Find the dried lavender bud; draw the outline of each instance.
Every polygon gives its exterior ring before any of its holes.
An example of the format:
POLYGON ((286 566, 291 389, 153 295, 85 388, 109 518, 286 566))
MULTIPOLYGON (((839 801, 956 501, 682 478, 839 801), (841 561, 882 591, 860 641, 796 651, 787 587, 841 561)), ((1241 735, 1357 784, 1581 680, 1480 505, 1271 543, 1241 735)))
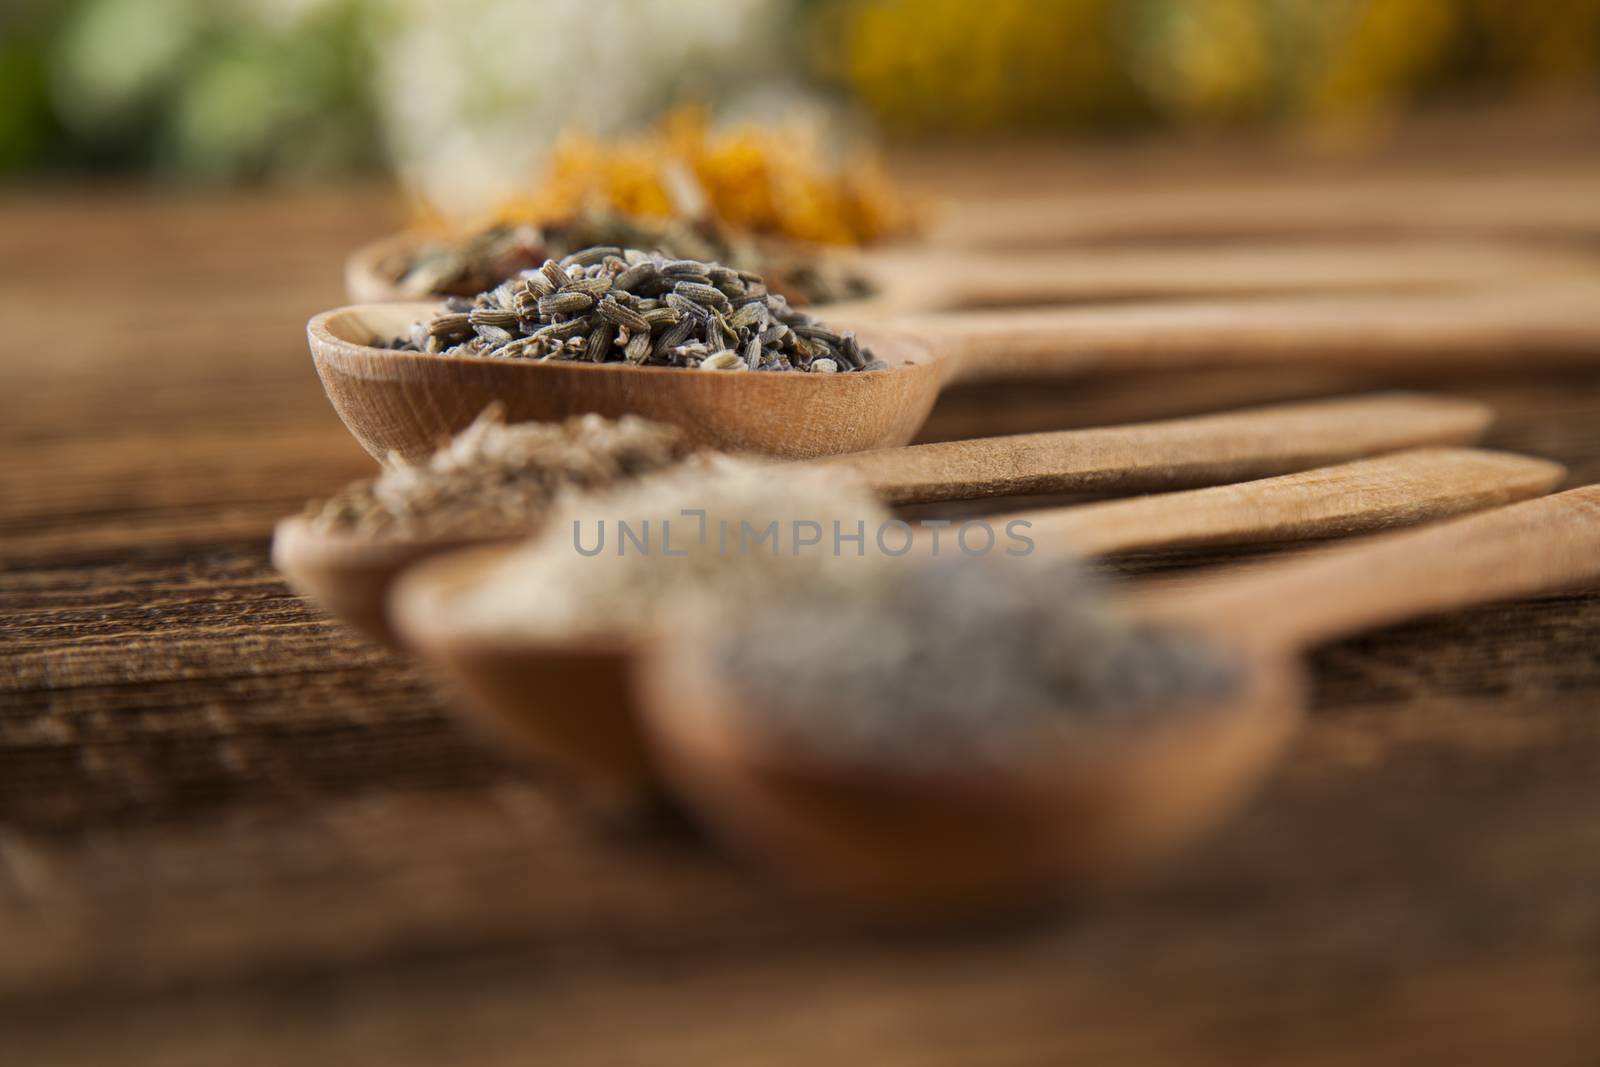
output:
POLYGON ((585 249, 571 253, 563 259, 563 267, 587 267, 601 262, 608 256, 622 257, 622 249, 614 246, 592 246, 585 249))
POLYGON ((764 302, 757 300, 752 300, 739 307, 728 320, 730 325, 737 330, 752 329, 759 333, 765 329, 768 321, 768 313, 764 302))
POLYGON ((572 253, 560 262, 550 260, 515 280, 457 304, 391 347, 457 356, 628 363, 729 370, 840 372, 888 367, 861 350, 852 335, 840 335, 804 313, 793 310, 782 296, 768 294, 758 276, 710 262, 667 258, 662 254, 606 246, 572 253))
POLYGON ((702 305, 724 311, 731 310, 731 303, 726 295, 713 286, 686 281, 677 283, 674 288, 675 293, 702 305))
POLYGON ((608 296, 599 304, 597 309, 600 315, 616 325, 625 326, 631 330, 649 332, 650 322, 639 312, 619 302, 615 298, 608 296))
POLYGON ((650 260, 643 260, 628 267, 619 273, 614 280, 616 286, 623 289, 636 292, 657 279, 661 275, 658 266, 650 260))
POLYGON ((445 339, 464 339, 473 332, 469 314, 465 313, 447 312, 437 316, 428 326, 428 334, 430 338, 445 339))
POLYGON ((650 356, 652 349, 651 338, 647 330, 633 334, 626 344, 624 351, 624 358, 626 362, 634 364, 641 364, 650 356))
POLYGON ((538 313, 541 318, 549 318, 560 315, 570 314, 586 310, 594 305, 594 299, 590 294, 579 292, 559 292, 538 300, 538 313))
POLYGON ((684 260, 663 261, 659 266, 660 273, 664 276, 680 279, 685 278, 702 278, 709 282, 710 272, 708 264, 693 260, 684 260))
POLYGON ((558 290, 569 284, 570 278, 560 264, 553 260, 548 260, 540 267, 540 271, 548 281, 551 286, 558 290))
MULTIPOLYGON (((671 260, 686 262, 685 278, 717 284, 732 296, 737 284, 745 287, 746 294, 766 295, 768 284, 802 304, 827 303, 872 295, 867 278, 846 264, 825 258, 810 250, 785 251, 781 246, 759 243, 708 222, 654 221, 592 211, 537 226, 501 225, 461 238, 425 242, 380 267, 406 295, 419 298, 480 293, 537 268, 548 258, 560 259, 578 250, 597 249, 601 262, 617 247, 625 267, 637 266, 641 248, 658 249, 671 260), (713 275, 697 266, 713 260, 743 268, 713 275)), ((541 276, 539 296, 557 288, 541 276)), ((632 277, 625 285, 633 291, 643 291, 632 277)), ((653 264, 649 275, 661 277, 653 264)))
POLYGON ((512 311, 497 307, 475 307, 468 313, 470 322, 473 327, 493 326, 504 329, 514 327, 517 323, 517 315, 512 311))
POLYGON ((602 297, 613 287, 611 277, 602 275, 594 278, 576 278, 565 287, 564 292, 573 292, 582 293, 591 297, 598 301, 602 297))

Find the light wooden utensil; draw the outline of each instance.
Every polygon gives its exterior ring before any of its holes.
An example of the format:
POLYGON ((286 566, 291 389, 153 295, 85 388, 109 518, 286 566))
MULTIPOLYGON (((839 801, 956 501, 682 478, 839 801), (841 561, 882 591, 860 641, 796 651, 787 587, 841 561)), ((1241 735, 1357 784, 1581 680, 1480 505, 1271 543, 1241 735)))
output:
POLYGON ((1423 175, 1362 178, 1342 177, 1330 182, 1264 180, 1257 184, 1206 185, 1200 180, 1154 189, 1075 190, 952 201, 942 205, 927 240, 965 248, 1033 248, 1137 242, 1204 242, 1216 247, 1226 241, 1340 240, 1353 238, 1491 238, 1573 243, 1600 235, 1600 176, 1564 174, 1521 174, 1442 179, 1423 175))
MULTIPOLYGON (((854 473, 888 503, 898 504, 1048 492, 1077 492, 1108 495, 1209 485, 1262 477, 1427 444, 1464 444, 1478 439, 1493 418, 1489 407, 1472 401, 1415 394, 1393 393, 1283 405, 1135 425, 910 446, 802 463, 854 473)), ((271 557, 293 588, 372 639, 391 645, 398 643, 388 621, 386 604, 389 586, 402 570, 425 558, 471 545, 515 540, 507 537, 430 540, 382 540, 317 530, 301 516, 281 520, 275 531, 271 557)))
POLYGON ((863 253, 859 259, 876 295, 848 303, 823 304, 807 309, 820 316, 1018 308, 1172 298, 1220 298, 1302 293, 1394 293, 1415 290, 1526 284, 1536 279, 1595 275, 1600 269, 1600 257, 1576 251, 1488 242, 1438 241, 1340 244, 1291 244, 1110 248, 1075 250, 992 252, 917 247, 863 253))
POLYGON ((424 559, 469 547, 506 543, 514 537, 385 540, 317 529, 302 515, 279 520, 274 529, 271 551, 272 563, 295 592, 312 600, 317 606, 372 640, 391 647, 400 647, 388 617, 387 602, 391 586, 401 573, 424 559))
MULTIPOLYGON (((490 732, 523 754, 608 782, 646 786, 654 781, 655 769, 640 735, 632 688, 639 645, 622 637, 607 641, 553 639, 516 635, 484 636, 458 606, 514 549, 494 545, 429 560, 402 575, 395 584, 390 615, 404 645, 443 669, 470 698, 465 706, 490 732)), ((1193 544, 1242 543, 1264 538, 1310 538, 1339 535, 1446 516, 1547 492, 1563 476, 1561 466, 1529 457, 1464 449, 1429 449, 1253 483, 1254 488, 1227 486, 1129 502, 1129 510, 1113 504, 1033 513, 1039 543, 1046 550, 1085 550, 1106 555, 1124 548, 1175 548, 1193 544)))
POLYGON ((1027 521, 1026 534, 1039 545, 1065 548, 1086 556, 1180 548, 1285 542, 1334 537, 1414 524, 1457 513, 1483 509, 1550 492, 1566 475, 1560 463, 1504 452, 1439 447, 1414 450, 1271 478, 1189 491, 1063 508, 1038 509, 987 518, 992 527, 1003 528, 1014 520, 1027 521))
POLYGON ((699 445, 801 459, 904 445, 922 424, 942 387, 951 382, 1116 368, 1156 371, 1178 367, 1316 365, 1419 369, 1468 366, 1588 365, 1600 361, 1600 286, 1572 283, 1525 290, 1454 295, 1327 297, 1208 303, 1136 304, 1037 311, 971 312, 899 318, 882 325, 857 323, 862 341, 891 366, 883 372, 841 374, 749 373, 439 356, 371 347, 434 313, 434 304, 369 304, 338 309, 313 317, 308 326, 311 351, 325 390, 347 427, 373 456, 419 458, 470 423, 491 401, 502 401, 510 421, 551 421, 578 413, 633 414, 681 426, 699 445))
POLYGON ((1301 651, 1314 644, 1413 617, 1600 580, 1600 488, 1588 487, 1410 531, 1389 534, 1239 571, 1211 585, 1133 601, 1144 615, 1194 627, 1242 656, 1247 682, 1225 706, 1171 709, 1171 714, 1040 751, 1006 770, 917 772, 886 764, 863 769, 764 745, 747 729, 732 691, 712 672, 705 645, 685 634, 658 649, 640 679, 648 730, 671 784, 708 823, 737 845, 783 868, 788 875, 893 917, 952 917, 1022 907, 1118 879, 1187 842, 1235 808, 1270 770, 1302 717, 1301 651))
POLYGON ((1107 427, 1024 434, 904 446, 804 461, 803 466, 839 469, 866 483, 884 502, 895 505, 1043 493, 1121 494, 1174 490, 1257 479, 1423 445, 1466 444, 1478 440, 1494 418, 1489 406, 1460 398, 1397 391, 1260 406, 1233 411, 1107 427))
MULTIPOLYGON (((1171 297, 1230 296, 1302 292, 1383 291, 1526 282, 1532 278, 1597 272, 1600 259, 1573 251, 1485 241, 1435 240, 1380 243, 1253 244, 1223 247, 1185 246, 1006 252, 920 247, 892 248, 836 257, 868 281, 876 295, 847 304, 849 314, 995 308, 1171 297)), ((427 238, 401 233, 358 249, 345 263, 346 294, 354 304, 432 299, 400 287, 394 265, 408 259, 427 238)), ((826 316, 831 306, 818 304, 811 310, 826 316)))

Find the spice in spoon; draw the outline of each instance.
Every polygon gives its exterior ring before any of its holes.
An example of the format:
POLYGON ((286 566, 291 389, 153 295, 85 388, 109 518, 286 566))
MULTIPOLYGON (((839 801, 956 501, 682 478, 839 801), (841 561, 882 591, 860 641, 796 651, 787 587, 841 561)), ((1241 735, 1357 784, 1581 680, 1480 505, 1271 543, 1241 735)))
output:
POLYGON ((763 276, 772 289, 800 305, 837 302, 871 296, 874 289, 869 279, 848 263, 816 249, 739 236, 713 220, 647 219, 588 209, 570 217, 535 224, 502 222, 462 236, 432 238, 410 247, 379 266, 405 294, 417 298, 473 295, 493 288, 525 270, 536 269, 548 258, 558 258, 594 246, 654 249, 671 258, 719 262, 763 276))
POLYGON ((455 298, 432 321, 415 323, 408 337, 392 342, 394 348, 460 357, 609 363, 736 372, 794 371, 832 373, 883 370, 888 366, 859 345, 853 333, 836 333, 769 291, 761 276, 698 260, 671 259, 660 253, 613 247, 593 247, 544 264, 469 300, 455 298))
POLYGON ((395 461, 381 476, 353 483, 328 500, 309 504, 305 515, 316 531, 389 540, 474 539, 524 535, 541 527, 555 503, 566 492, 599 490, 680 463, 692 451, 677 428, 630 416, 615 421, 591 414, 556 423, 504 424, 502 409, 495 405, 421 465, 395 461))
POLYGON ((1173 709, 1211 705, 1237 688, 1240 664, 1195 634, 1129 619, 1078 561, 1056 557, 888 556, 867 548, 889 515, 867 490, 835 472, 776 470, 768 463, 700 453, 672 467, 601 492, 564 496, 542 531, 492 564, 452 604, 457 630, 487 638, 627 644, 681 630, 702 635, 712 667, 726 683, 749 729, 781 749, 806 749, 832 759, 917 766, 984 765, 1022 758, 1043 744, 1105 728, 1132 727, 1173 709))
POLYGON ((749 730, 780 751, 802 749, 845 763, 929 766, 1000 764, 1028 756, 1054 740, 1071 740, 1100 729, 1135 727, 1155 715, 1206 707, 1235 690, 1241 680, 1241 664, 1196 634, 1135 621, 1123 614, 1079 563, 1061 559, 956 557, 874 569, 871 581, 848 588, 821 583, 792 593, 779 601, 768 598, 729 605, 716 627, 710 662, 727 684, 749 730))
POLYGON ((779 470, 764 462, 706 452, 674 467, 603 492, 566 497, 542 532, 492 566, 458 602, 461 629, 489 636, 517 635, 554 640, 635 640, 680 624, 697 603, 719 604, 813 586, 855 583, 884 560, 869 553, 835 548, 834 525, 847 536, 873 530, 889 516, 869 491, 834 472, 779 470))

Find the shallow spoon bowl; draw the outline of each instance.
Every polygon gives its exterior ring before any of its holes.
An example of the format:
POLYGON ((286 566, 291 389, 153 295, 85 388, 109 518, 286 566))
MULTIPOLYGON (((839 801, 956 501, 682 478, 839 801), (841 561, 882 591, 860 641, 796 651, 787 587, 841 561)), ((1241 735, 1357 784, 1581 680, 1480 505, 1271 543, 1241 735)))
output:
POLYGON ((1246 679, 1232 701, 1206 708, 1149 709, 1128 724, 1045 745, 1012 765, 911 773, 889 765, 831 760, 762 741, 748 725, 761 709, 741 706, 714 672, 704 635, 686 631, 656 647, 640 680, 646 727, 670 783, 714 830, 799 881, 895 919, 964 917, 1034 905, 1133 875, 1150 860, 1171 852, 1220 820, 1261 782, 1301 718, 1300 656, 1305 648, 1338 637, 1433 612, 1587 584, 1600 579, 1600 487, 1588 487, 1403 532, 1363 539, 1293 559, 1260 563, 1206 585, 1162 589, 1128 605, 1147 617, 1192 628, 1240 655, 1246 679))
MULTIPOLYGON (((1281 293, 1387 291, 1525 282, 1532 277, 1595 271, 1595 259, 1569 250, 1493 241, 1434 238, 1430 240, 1374 241, 1262 242, 1218 247, 1194 243, 1121 248, 997 251, 955 249, 914 245, 862 251, 838 259, 867 281, 873 295, 844 303, 810 305, 821 316, 843 307, 853 314, 1007 308, 1142 299, 1242 296, 1281 293)), ((396 267, 433 239, 403 232, 358 248, 345 262, 346 293, 353 303, 436 299, 446 294, 408 292, 400 283, 396 267)))
MULTIPOLYGON (((1044 492, 1108 495, 1179 489, 1251 479, 1322 466, 1337 461, 1429 444, 1463 444, 1477 439, 1492 420, 1490 409, 1474 401, 1414 394, 1392 393, 1281 405, 1132 425, 909 446, 812 461, 856 478, 888 504, 902 504, 1044 492)), ((428 557, 470 545, 517 540, 509 536, 432 539, 369 538, 319 527, 298 515, 279 522, 273 541, 272 560, 295 589, 368 636, 394 647, 400 643, 388 620, 387 593, 400 572, 428 557)))
MULTIPOLYGON (((516 750, 585 776, 652 789, 659 780, 640 731, 634 674, 651 641, 488 634, 474 626, 463 597, 483 587, 516 546, 500 545, 459 552, 419 563, 395 582, 388 615, 403 644, 455 680, 467 697, 461 708, 500 736, 517 735, 516 750)), ((1526 457, 1467 449, 1423 449, 1408 453, 1256 482, 1070 508, 1021 513, 1035 522, 1041 551, 1111 553, 1128 546, 1146 549, 1324 537, 1415 523, 1533 496, 1550 490, 1564 474, 1560 465, 1526 457)))
POLYGON ((918 431, 945 383, 1015 376, 1079 373, 1098 368, 1161 370, 1197 366, 1277 367, 1291 364, 1371 368, 1385 371, 1516 365, 1589 366, 1600 360, 1600 287, 1575 281, 1493 293, 1301 298, 1209 303, 1179 303, 911 316, 882 323, 838 321, 829 325, 857 331, 862 343, 890 366, 886 371, 831 374, 711 371, 585 363, 450 357, 378 348, 436 310, 429 304, 362 304, 318 314, 307 326, 312 355, 326 392, 347 427, 373 456, 419 458, 470 423, 492 401, 504 402, 510 421, 549 421, 589 411, 612 417, 634 414, 678 425, 697 443, 727 451, 807 458, 903 445, 918 431))

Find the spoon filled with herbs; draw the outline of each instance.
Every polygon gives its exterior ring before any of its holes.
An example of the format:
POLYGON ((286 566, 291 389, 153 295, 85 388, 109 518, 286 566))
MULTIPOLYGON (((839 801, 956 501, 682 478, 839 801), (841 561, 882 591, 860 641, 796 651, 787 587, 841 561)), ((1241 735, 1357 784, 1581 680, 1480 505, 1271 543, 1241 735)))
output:
POLYGON ((346 264, 346 291, 353 302, 438 299, 487 291, 546 260, 598 245, 655 249, 671 259, 713 260, 761 275, 768 286, 797 306, 852 314, 933 311, 1179 297, 1218 297, 1301 292, 1384 291, 1492 284, 1594 270, 1594 258, 1561 249, 1482 240, 1430 240, 1241 244, 1004 251, 917 247, 883 248, 843 255, 815 247, 738 238, 700 223, 655 224, 609 216, 588 216, 544 226, 504 226, 452 241, 407 234, 379 241, 354 252, 346 264))
POLYGON ((332 404, 359 441, 376 457, 420 458, 498 399, 513 421, 555 421, 574 414, 637 415, 681 427, 697 445, 799 459, 904 445, 920 427, 945 383, 965 380, 1114 367, 1159 369, 1199 365, 1274 365, 1287 362, 1422 367, 1501 364, 1505 359, 1582 364, 1600 358, 1600 291, 1590 281, 1489 292, 1309 297, 1202 303, 1156 303, 1040 310, 930 314, 856 326, 818 321, 771 292, 760 276, 711 263, 603 246, 550 261, 476 297, 445 304, 361 304, 320 314, 307 325, 313 359, 332 404))
MULTIPOLYGON (((707 455, 601 493, 568 497, 537 536, 518 544, 486 546, 422 562, 396 580, 388 615, 404 646, 442 669, 468 697, 462 708, 519 752, 587 779, 650 788, 658 782, 656 766, 640 731, 633 685, 640 654, 663 635, 678 633, 698 608, 784 601, 836 586, 845 598, 873 586, 877 574, 910 566, 910 559, 985 555, 1022 568, 1026 558, 1327 537, 1414 523, 1527 498, 1550 490, 1563 476, 1559 465, 1531 458, 1462 448, 1426 448, 1252 482, 918 528, 889 514, 870 490, 835 471, 707 455)), ((813 643, 803 627, 791 639, 800 650, 813 643)))
POLYGON ((849 589, 825 584, 697 618, 657 644, 641 683, 651 743, 674 789, 718 833, 803 882, 894 918, 950 918, 1026 908, 1122 877, 1191 840, 1235 808, 1266 775, 1295 731, 1303 704, 1300 652, 1311 645, 1418 616, 1600 580, 1600 487, 1591 486, 1486 512, 1242 568, 1206 583, 1123 597, 1093 586, 1071 566, 1040 560, 1031 569, 966 558, 880 571, 849 589))
MULTIPOLYGON (((423 462, 392 461, 378 477, 357 482, 277 525, 273 559, 296 588, 369 636, 395 645, 385 606, 389 586, 401 571, 424 558, 464 546, 519 540, 537 533, 564 494, 596 492, 679 464, 694 453, 680 429, 628 416, 616 421, 589 414, 556 423, 506 424, 502 405, 495 405, 423 462)), ((1105 495, 1179 489, 1261 478, 1417 446, 1463 444, 1477 439, 1492 420, 1488 407, 1470 400, 1414 394, 1391 393, 1278 405, 1132 425, 908 446, 796 464, 821 465, 858 478, 883 502, 896 505, 1019 494, 1086 493, 1105 495)))

